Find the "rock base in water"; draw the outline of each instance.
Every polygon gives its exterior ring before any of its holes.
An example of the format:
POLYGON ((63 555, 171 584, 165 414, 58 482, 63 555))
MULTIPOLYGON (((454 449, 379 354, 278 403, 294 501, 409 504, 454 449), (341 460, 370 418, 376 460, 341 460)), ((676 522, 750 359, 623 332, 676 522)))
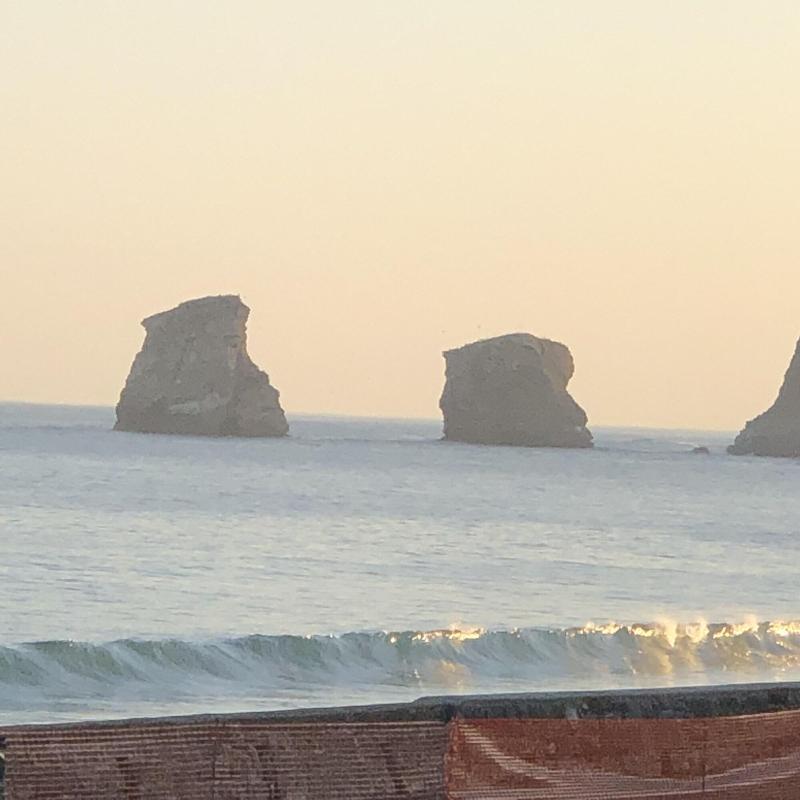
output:
POLYGON ((250 309, 236 296, 228 295, 192 300, 143 320, 146 336, 142 350, 135 358, 117 407, 116 430, 171 434, 256 437, 283 436, 288 432, 288 425, 279 401, 279 393, 269 382, 269 377, 252 362, 246 349, 246 324, 250 309))
POLYGON ((562 344, 521 332, 479 341, 445 352, 446 382, 440 403, 444 418, 444 437, 449 440, 486 444, 583 448, 592 447, 592 436, 586 425, 588 416, 565 389, 575 370, 569 348, 562 344))
POLYGON ((800 341, 799 341, 777 399, 771 408, 748 423, 728 449, 729 453, 736 455, 749 455, 783 457, 800 457, 800 341))

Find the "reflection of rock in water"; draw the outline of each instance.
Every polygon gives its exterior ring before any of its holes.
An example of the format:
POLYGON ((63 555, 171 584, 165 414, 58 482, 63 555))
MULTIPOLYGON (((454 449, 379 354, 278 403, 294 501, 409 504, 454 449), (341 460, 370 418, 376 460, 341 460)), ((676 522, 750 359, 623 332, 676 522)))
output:
POLYGON ((569 349, 563 344, 522 333, 517 333, 475 342, 444 353, 446 364, 446 382, 440 403, 444 418, 444 435, 446 439, 485 444, 566 447, 592 447, 592 436, 587 427, 587 415, 568 393, 566 387, 574 372, 574 364, 569 349))
POLYGON ((774 404, 764 413, 748 422, 735 441, 727 450, 736 455, 751 454, 761 456, 800 457, 800 341, 798 341, 794 356, 786 373, 782 387, 774 404))
POLYGON ((142 350, 135 358, 117 408, 116 430, 197 435, 282 436, 289 430, 276 389, 270 385, 268 376, 251 361, 246 348, 246 323, 250 309, 236 296, 218 296, 193 300, 143 320, 146 336, 142 350))

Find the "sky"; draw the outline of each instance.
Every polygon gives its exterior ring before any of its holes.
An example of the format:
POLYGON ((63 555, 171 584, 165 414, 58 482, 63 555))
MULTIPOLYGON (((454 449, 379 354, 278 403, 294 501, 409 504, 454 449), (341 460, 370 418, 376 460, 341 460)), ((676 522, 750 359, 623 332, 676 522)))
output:
POLYGON ((193 297, 238 293, 251 308, 248 350, 270 375, 288 412, 436 418, 443 379, 442 350, 496 334, 523 330, 567 343, 577 364, 570 390, 595 424, 735 430, 773 402, 800 331, 800 4, 793 0, 670 0, 567 0, 291 0, 144 0, 140 2, 0 0, 0 400, 81 404, 114 404, 143 337, 140 319, 193 297))

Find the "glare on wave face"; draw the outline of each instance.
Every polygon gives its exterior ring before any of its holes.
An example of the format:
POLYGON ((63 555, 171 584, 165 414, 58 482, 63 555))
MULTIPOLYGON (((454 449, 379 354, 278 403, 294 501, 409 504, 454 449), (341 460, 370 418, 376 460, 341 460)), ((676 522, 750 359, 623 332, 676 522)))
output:
POLYGON ((463 625, 425 631, 361 632, 322 636, 262 635, 210 640, 151 640, 125 639, 99 644, 63 640, 0 647, 0 711, 60 707, 107 713, 135 702, 179 711, 211 696, 232 704, 256 699, 260 706, 328 704, 350 700, 377 701, 414 698, 429 692, 458 692, 527 691, 698 684, 800 678, 800 620, 746 621, 735 622, 590 623, 574 628, 523 628, 493 630, 463 625))

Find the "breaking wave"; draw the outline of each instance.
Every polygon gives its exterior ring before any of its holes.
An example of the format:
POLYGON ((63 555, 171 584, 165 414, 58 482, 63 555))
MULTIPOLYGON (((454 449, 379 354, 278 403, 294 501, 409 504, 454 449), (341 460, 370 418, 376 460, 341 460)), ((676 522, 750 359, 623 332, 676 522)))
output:
POLYGON ((332 704, 355 698, 368 701, 407 699, 426 693, 513 691, 653 685, 726 683, 761 680, 789 680, 800 677, 800 622, 748 622, 738 623, 589 624, 579 628, 553 629, 531 628, 508 630, 458 629, 424 631, 349 633, 335 636, 259 635, 203 641, 125 639, 101 644, 66 641, 47 641, 0 647, 0 711, 41 709, 56 712, 75 707, 96 713, 117 713, 149 703, 160 711, 204 710, 210 697, 237 707, 236 698, 268 707, 332 704))

